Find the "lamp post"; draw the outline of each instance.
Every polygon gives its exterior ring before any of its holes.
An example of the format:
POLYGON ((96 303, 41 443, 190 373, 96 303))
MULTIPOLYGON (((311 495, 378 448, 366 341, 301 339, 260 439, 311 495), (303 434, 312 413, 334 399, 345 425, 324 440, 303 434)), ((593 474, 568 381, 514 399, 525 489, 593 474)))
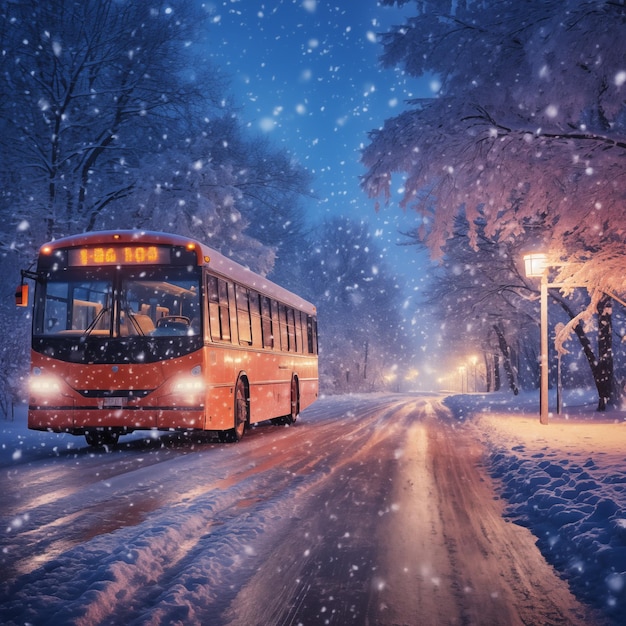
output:
MULTIPOLYGON (((557 414, 562 414, 563 397, 562 382, 562 371, 561 367, 562 363, 562 359, 560 351, 557 356, 557 379, 556 400, 557 408, 556 406, 557 414)), ((562 331, 564 325, 562 323, 558 323, 555 327, 555 332, 557 335, 562 331)))
POLYGON ((462 394, 466 392, 466 366, 462 365, 458 367, 458 371, 460 376, 460 382, 461 392, 462 394))
POLYGON ((548 302, 547 257, 547 253, 534 252, 523 255, 526 277, 533 278, 541 277, 540 294, 540 424, 548 424, 548 311, 547 306, 548 302))
POLYGON ((475 394, 477 391, 477 375, 476 368, 478 360, 478 358, 475 354, 470 357, 470 363, 472 364, 473 368, 473 390, 475 394))

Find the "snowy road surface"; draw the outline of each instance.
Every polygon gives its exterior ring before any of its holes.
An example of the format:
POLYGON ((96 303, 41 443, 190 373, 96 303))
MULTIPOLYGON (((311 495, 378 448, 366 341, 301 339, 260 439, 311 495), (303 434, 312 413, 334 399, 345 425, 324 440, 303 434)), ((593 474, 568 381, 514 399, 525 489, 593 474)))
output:
POLYGON ((484 450, 472 426, 456 422, 435 396, 370 396, 324 398, 303 413, 295 427, 258 426, 238 444, 196 443, 162 434, 158 439, 133 438, 110 452, 89 450, 81 440, 41 432, 39 441, 0 459, 3 481, 0 496, 0 624, 125 624, 271 625, 276 624, 396 624, 593 624, 601 622, 572 596, 567 586, 542 557, 529 530, 505 520, 502 504, 483 464, 484 450))

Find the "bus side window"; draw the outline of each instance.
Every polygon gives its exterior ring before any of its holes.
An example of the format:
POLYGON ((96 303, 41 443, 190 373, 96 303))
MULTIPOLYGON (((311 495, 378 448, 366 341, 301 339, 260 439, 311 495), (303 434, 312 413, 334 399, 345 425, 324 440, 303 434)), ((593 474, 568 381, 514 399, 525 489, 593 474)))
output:
POLYGON ((279 321, 280 341, 280 347, 282 351, 288 351, 289 349, 288 339, 287 322, 287 311, 285 305, 279 303, 278 308, 279 321))
POLYGON ((288 307, 286 310, 287 318, 287 331, 288 349, 291 353, 297 351, 296 341, 295 326, 295 312, 293 308, 288 307))
POLYGON ((252 342, 255 347, 263 347, 263 341, 260 305, 260 300, 261 296, 255 291, 250 291, 249 296, 250 312, 252 331, 252 342))
POLYGON ((239 285, 235 285, 237 316, 239 339, 240 343, 249 345, 252 343, 251 322, 249 303, 249 295, 247 289, 239 285))
POLYGON ((300 353, 304 353, 303 340, 302 315, 302 311, 295 311, 295 321, 296 343, 296 350, 300 353))
POLYGON ((317 345, 316 330, 315 319, 311 316, 307 316, 307 346, 309 354, 315 354, 317 351, 317 345))
POLYGON ((271 300, 271 310, 272 328, 273 344, 273 348, 279 350, 281 349, 280 341, 279 314, 279 305, 275 300, 271 300))
POLYGON ((273 348, 274 346, 273 323, 272 318, 272 302, 267 296, 261 296, 261 322, 262 328, 263 348, 273 348))
POLYGON ((230 323, 228 293, 228 286, 226 281, 210 275, 207 278, 207 290, 211 336, 212 340, 230 341, 231 337, 230 330, 230 323))

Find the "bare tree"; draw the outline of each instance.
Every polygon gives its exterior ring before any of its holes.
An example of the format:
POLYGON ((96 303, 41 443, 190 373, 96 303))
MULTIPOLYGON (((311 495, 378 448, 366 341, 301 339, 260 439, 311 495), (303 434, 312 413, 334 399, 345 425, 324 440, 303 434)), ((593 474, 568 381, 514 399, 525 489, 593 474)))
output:
POLYGON ((3 164, 12 175, 12 195, 4 199, 17 219, 30 222, 33 236, 39 242, 70 232, 93 229, 107 209, 130 195, 137 184, 142 156, 148 152, 159 152, 176 135, 177 119, 199 100, 208 101, 203 89, 217 88, 216 82, 201 85, 185 77, 190 57, 186 46, 202 16, 190 0, 171 5, 93 0, 52 0, 44 3, 28 0, 19 3, 5 2, 2 6, 4 50, 8 59, 2 78, 2 93, 11 93, 13 97, 2 102, 3 133, 2 140, 3 164))
MULTIPOLYGON (((427 300, 435 316, 447 330, 440 340, 442 351, 454 353, 461 357, 471 353, 483 353, 490 369, 502 364, 510 390, 517 394, 520 386, 518 372, 520 364, 514 357, 520 350, 514 350, 537 324, 534 304, 531 300, 533 287, 526 282, 519 272, 519 264, 516 260, 518 249, 510 243, 496 242, 487 238, 480 231, 475 251, 468 244, 468 226, 466 221, 458 216, 453 236, 446 241, 444 248, 444 259, 432 277, 427 300), (498 356, 497 361, 492 358, 494 353, 498 356)), ((537 359, 522 364, 522 368, 533 370, 525 379, 538 381, 537 359)), ((493 372, 492 380, 496 380, 500 372, 493 372)))
MULTIPOLYGON (((67 234, 103 228, 155 228, 197 237, 259 272, 269 274, 288 237, 298 234, 298 198, 308 193, 309 175, 282 151, 246 134, 226 91, 226 80, 207 58, 210 50, 205 41, 207 6, 190 0, 173 3, 120 2, 116 0, 25 0, 18 2, 0 1, 0 165, 0 253, 4 254, 11 291, 19 279, 17 267, 32 263, 36 249, 44 242, 67 234), (265 229, 250 227, 253 222, 270 225, 275 220, 292 225, 265 238, 265 229)), ((0 323, 5 331, 20 337, 6 361, 12 368, 6 377, 0 371, 0 385, 23 370, 27 355, 28 319, 14 311, 0 323)))
POLYGON ((311 243, 311 253, 305 264, 307 296, 319 306, 321 375, 325 388, 346 391, 382 389, 409 367, 415 341, 402 318, 399 286, 378 246, 371 236, 367 224, 343 218, 335 218, 322 223, 311 243))

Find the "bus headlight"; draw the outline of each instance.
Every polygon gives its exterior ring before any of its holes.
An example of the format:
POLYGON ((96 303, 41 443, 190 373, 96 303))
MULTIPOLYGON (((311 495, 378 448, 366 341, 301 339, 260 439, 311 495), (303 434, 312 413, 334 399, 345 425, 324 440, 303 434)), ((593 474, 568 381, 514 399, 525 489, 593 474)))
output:
POLYGON ((46 396, 57 395, 61 390, 61 383, 57 377, 49 375, 38 375, 34 374, 29 381, 29 389, 31 393, 46 396))
POLYGON ((174 388, 175 392, 180 393, 198 393, 203 391, 205 387, 204 381, 202 379, 194 378, 179 378, 176 382, 174 388))
POLYGON ((174 392, 182 394, 189 394, 200 393, 205 390, 205 383, 202 377, 202 371, 200 366, 196 366, 191 371, 189 375, 179 377, 175 382, 174 387, 174 392))

